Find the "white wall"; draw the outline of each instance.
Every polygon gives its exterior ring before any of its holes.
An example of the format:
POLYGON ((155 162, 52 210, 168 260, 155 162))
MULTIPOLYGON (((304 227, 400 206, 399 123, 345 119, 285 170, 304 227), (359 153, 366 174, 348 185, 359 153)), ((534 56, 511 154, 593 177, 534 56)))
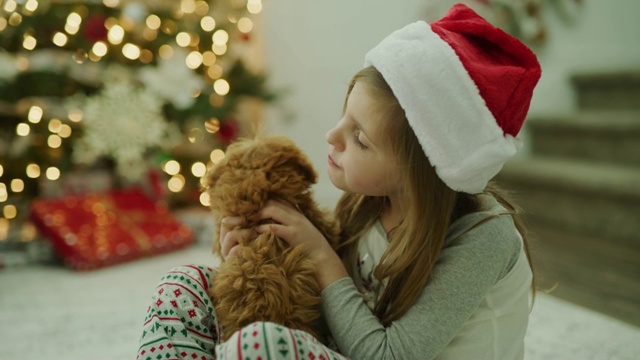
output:
MULTIPOLYGON (((327 149, 325 134, 339 119, 346 89, 350 77, 362 67, 364 54, 392 31, 416 20, 435 17, 429 12, 440 11, 443 0, 407 0, 403 1, 359 0, 273 0, 264 2, 263 16, 264 42, 267 69, 271 84, 276 87, 288 87, 291 91, 284 100, 285 111, 274 109, 267 111, 268 130, 290 136, 308 153, 320 174, 320 180, 315 190, 320 202, 331 207, 339 195, 328 180, 326 158, 327 149)), ((575 24, 565 24, 554 12, 548 11, 543 14, 548 25, 549 38, 544 47, 536 49, 543 68, 543 75, 532 102, 531 113, 546 113, 568 112, 575 109, 573 94, 568 82, 568 75, 575 71, 628 68, 640 68, 640 0, 584 0, 575 24)))
POLYGON ((291 91, 285 98, 286 112, 274 108, 267 112, 267 120, 270 131, 290 136, 307 152, 319 173, 320 179, 315 191, 320 202, 331 207, 340 195, 327 178, 327 147, 325 133, 339 121, 346 90, 350 77, 362 67, 365 53, 390 32, 425 16, 424 1, 406 1, 404 7, 396 6, 397 2, 366 0, 324 0, 320 1, 304 0, 276 0, 264 2, 263 14, 264 42, 266 58, 266 67, 270 77, 270 83, 276 87, 287 86, 291 91), (293 116, 287 120, 288 111, 293 116))

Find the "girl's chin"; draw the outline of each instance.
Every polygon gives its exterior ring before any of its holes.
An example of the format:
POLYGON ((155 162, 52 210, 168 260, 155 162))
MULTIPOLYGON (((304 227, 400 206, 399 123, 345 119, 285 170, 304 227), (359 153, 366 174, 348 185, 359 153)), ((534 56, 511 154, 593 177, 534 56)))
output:
POLYGON ((330 169, 329 170, 328 174, 331 182, 334 186, 340 190, 344 191, 348 191, 344 185, 345 185, 341 178, 330 169))

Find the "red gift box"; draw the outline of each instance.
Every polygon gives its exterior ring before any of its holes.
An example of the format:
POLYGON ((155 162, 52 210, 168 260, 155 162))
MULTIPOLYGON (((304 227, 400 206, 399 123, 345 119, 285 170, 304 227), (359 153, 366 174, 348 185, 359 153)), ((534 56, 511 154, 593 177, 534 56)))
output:
POLYGON ((36 199, 31 204, 31 219, 39 230, 52 243, 54 250, 69 267, 79 270, 94 269, 143 257, 163 253, 193 244, 194 236, 191 230, 177 221, 163 202, 154 202, 138 189, 130 189, 98 194, 90 194, 79 196, 69 196, 57 199, 36 199))

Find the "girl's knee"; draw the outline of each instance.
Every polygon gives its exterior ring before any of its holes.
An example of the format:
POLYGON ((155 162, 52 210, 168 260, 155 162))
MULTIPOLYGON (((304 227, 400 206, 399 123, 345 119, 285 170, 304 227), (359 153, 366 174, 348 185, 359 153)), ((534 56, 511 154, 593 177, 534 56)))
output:
POLYGON ((277 343, 284 333, 288 333, 290 330, 283 326, 272 322, 262 321, 256 321, 240 329, 236 334, 245 338, 253 339, 254 342, 270 344, 271 343, 277 343))
POLYGON ((279 351, 280 344, 285 341, 282 337, 290 331, 287 328, 271 322, 258 321, 245 326, 231 335, 227 341, 221 344, 216 347, 216 353, 217 359, 231 359, 258 358, 268 358, 270 353, 279 351))
POLYGON ((217 359, 233 359, 256 358, 260 357, 265 358, 275 357, 282 358, 294 358, 308 355, 327 354, 332 352, 327 349, 316 339, 311 335, 303 331, 291 329, 281 325, 271 322, 258 321, 245 326, 233 334, 225 343, 221 344, 216 347, 217 359))

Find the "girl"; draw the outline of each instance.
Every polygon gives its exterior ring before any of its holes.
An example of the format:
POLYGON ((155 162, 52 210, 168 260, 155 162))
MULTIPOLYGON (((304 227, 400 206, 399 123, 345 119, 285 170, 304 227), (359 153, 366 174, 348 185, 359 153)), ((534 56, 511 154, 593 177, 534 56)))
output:
MULTIPOLYGON (((433 23, 417 22, 392 33, 365 56, 366 67, 354 76, 349 86, 342 119, 327 135, 329 176, 334 185, 345 192, 335 211, 341 228, 342 245, 336 254, 312 223, 290 205, 271 200, 260 214, 276 223, 251 229, 235 229, 239 219, 224 218, 221 237, 223 257, 227 258, 241 237, 270 230, 294 246, 301 246, 317 265, 317 278, 322 289, 324 315, 339 352, 329 349, 305 333, 269 323, 253 323, 216 346, 215 316, 206 299, 171 308, 176 311, 174 323, 159 323, 152 315, 161 319, 163 295, 169 302, 180 282, 163 282, 151 308, 146 327, 158 331, 154 348, 173 346, 177 357, 210 358, 215 354, 220 358, 281 358, 426 359, 522 359, 533 280, 524 234, 514 207, 488 182, 520 145, 516 136, 524 120, 541 70, 533 53, 519 41, 494 27, 464 5, 456 5, 441 19, 433 23), (168 335, 168 328, 183 330, 185 335, 168 335), (191 329, 191 323, 204 327, 208 333, 191 329)), ((179 268, 173 271, 195 278, 194 292, 208 287, 209 269, 179 268)), ((150 352, 149 343, 142 343, 140 359, 150 352)))

